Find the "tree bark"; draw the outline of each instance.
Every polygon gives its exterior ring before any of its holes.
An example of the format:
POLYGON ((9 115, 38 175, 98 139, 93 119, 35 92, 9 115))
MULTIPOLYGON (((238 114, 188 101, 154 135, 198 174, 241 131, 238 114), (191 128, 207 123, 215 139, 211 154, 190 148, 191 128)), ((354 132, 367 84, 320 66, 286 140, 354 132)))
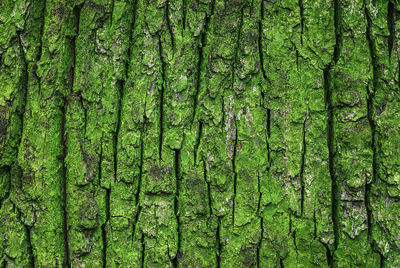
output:
POLYGON ((400 267, 400 23, 400 2, 396 0, 251 0, 68 0, 1 0, 0 5, 0 267, 382 267, 400 267))

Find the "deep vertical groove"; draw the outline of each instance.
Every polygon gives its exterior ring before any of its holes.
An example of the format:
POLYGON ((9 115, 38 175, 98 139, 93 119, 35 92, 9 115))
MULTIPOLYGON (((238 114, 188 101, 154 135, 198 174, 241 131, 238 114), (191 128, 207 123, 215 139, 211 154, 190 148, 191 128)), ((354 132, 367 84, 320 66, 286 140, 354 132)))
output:
MULTIPOLYGON (((120 80, 118 80, 116 84, 118 88, 119 92, 118 106, 117 113, 116 124, 116 128, 113 134, 113 150, 114 170, 114 181, 117 181, 118 158, 118 138, 120 130, 121 123, 121 119, 122 101, 124 92, 123 91, 124 85, 124 81, 120 80)), ((129 57, 128 60, 126 61, 129 61, 129 57)))
POLYGON ((110 198, 110 194, 109 189, 101 187, 102 173, 103 148, 102 139, 103 141, 103 135, 101 138, 100 146, 100 150, 98 166, 98 184, 103 190, 104 188, 106 192, 105 199, 105 211, 106 217, 104 222, 101 226, 102 238, 102 268, 106 267, 107 259, 107 240, 106 225, 109 219, 110 208, 109 206, 110 198))
POLYGON ((333 62, 331 62, 331 64, 335 64, 338 62, 340 55, 342 47, 343 39, 342 30, 343 26, 342 9, 341 4, 341 0, 333 0, 334 4, 334 18, 335 38, 336 42, 334 47, 333 62))
POLYGON ((47 3, 46 0, 43 0, 43 7, 41 13, 41 17, 42 19, 41 24, 39 37, 38 52, 36 56, 36 61, 33 66, 32 70, 33 76, 37 79, 38 83, 38 92, 40 96, 41 90, 41 79, 38 75, 37 73, 38 65, 37 63, 40 62, 41 57, 42 53, 43 38, 45 21, 45 17, 46 7, 47 3))
POLYGON ((268 107, 267 112, 267 152, 268 162, 269 164, 268 169, 270 168, 271 164, 271 158, 270 145, 269 141, 271 134, 271 111, 268 107))
POLYGON ((395 7, 391 0, 388 0, 387 22, 387 26, 389 31, 388 42, 388 46, 389 60, 390 62, 395 36, 395 7))
POLYGON ((105 200, 106 216, 104 224, 101 226, 102 234, 102 241, 103 245, 102 252, 102 261, 103 268, 107 267, 107 235, 106 224, 109 222, 110 218, 110 196, 111 190, 106 188, 105 191, 106 191, 105 200))
POLYGON ((185 30, 186 24, 186 0, 182 0, 182 37, 183 35, 183 31, 185 30))
POLYGON ((300 37, 301 45, 303 45, 303 41, 304 27, 304 11, 303 0, 298 0, 298 2, 300 13, 300 22, 301 32, 300 37))
MULTIPOLYGON (((64 253, 65 257, 63 264, 64 267, 71 267, 70 259, 69 242, 68 222, 67 199, 67 168, 65 163, 65 159, 67 154, 67 149, 65 128, 66 118, 66 111, 68 104, 68 98, 66 97, 67 93, 63 98, 63 105, 61 108, 61 135, 62 157, 62 198, 63 220, 64 253)), ((72 60, 70 72, 69 89, 70 93, 73 92, 74 80, 75 76, 76 58, 76 41, 79 34, 79 29, 81 10, 82 5, 78 5, 73 8, 73 14, 75 21, 74 28, 75 26, 75 34, 71 40, 71 54, 72 60)))
POLYGON ((302 149, 302 154, 300 171, 300 175, 301 195, 301 216, 303 216, 304 208, 304 194, 305 190, 304 173, 305 166, 306 146, 306 132, 307 114, 304 118, 303 123, 303 130, 302 149))
POLYGON ((167 26, 171 41, 172 49, 174 53, 175 50, 175 43, 174 34, 171 27, 170 23, 169 12, 169 0, 167 0, 165 6, 165 10, 166 22, 167 26))
POLYGON ((178 258, 180 257, 181 237, 180 220, 179 205, 179 201, 180 181, 180 150, 174 150, 175 156, 174 162, 175 168, 175 184, 176 182, 175 188, 176 186, 174 201, 174 211, 177 222, 177 232, 178 236, 177 247, 177 253, 173 260, 174 266, 174 267, 178 267, 178 258))
POLYGON ((110 24, 112 27, 113 20, 113 16, 114 10, 115 0, 112 0, 111 3, 110 19, 110 24))
POLYGON ((198 133, 196 143, 194 149, 194 165, 196 165, 197 161, 197 153, 201 140, 202 134, 202 130, 203 124, 201 120, 199 123, 198 133))
POLYGON ((144 268, 145 266, 145 249, 144 234, 142 234, 141 241, 142 248, 141 249, 141 267, 144 268))
POLYGON ((33 252, 33 248, 31 240, 31 228, 29 226, 25 225, 24 225, 26 233, 28 246, 29 259, 30 261, 31 267, 35 267, 35 256, 33 252))
POLYGON ((261 211, 260 213, 261 203, 262 196, 261 187, 260 178, 259 173, 257 176, 258 184, 259 200, 258 198, 257 213, 255 214, 260 215, 261 211))
MULTIPOLYGON (((137 190, 135 194, 135 207, 137 211, 136 210, 135 219, 133 224, 132 237, 132 243, 134 238, 137 224, 142 208, 139 203, 139 200, 141 191, 141 187, 143 170, 143 150, 144 152, 143 138, 145 125, 147 124, 147 119, 146 115, 145 108, 143 113, 144 117, 144 121, 142 125, 142 128, 140 132, 140 157, 139 170, 139 174, 137 186, 137 190)), ((146 107, 146 104, 143 106, 146 107)))
MULTIPOLYGON (((134 41, 133 39, 136 22, 136 14, 137 4, 138 0, 134 0, 132 4, 132 16, 130 28, 129 33, 129 43, 125 61, 124 62, 125 66, 124 67, 125 74, 124 75, 124 79, 116 82, 119 84, 119 98, 118 103, 119 107, 117 119, 116 139, 114 152, 114 175, 116 180, 117 176, 118 164, 118 153, 117 149, 119 133, 121 122, 121 113, 123 105, 122 104, 124 93, 125 84, 127 79, 128 79, 131 59, 132 59, 132 46, 134 41)), ((138 200, 140 191, 141 177, 142 172, 143 150, 143 140, 142 133, 141 131, 140 142, 140 160, 139 183, 137 192, 135 195, 136 198, 135 203, 136 210, 138 207, 138 200)), ((140 209, 136 213, 135 218, 135 222, 133 223, 132 238, 132 242, 133 242, 137 220, 138 220, 140 209)), ((114 7, 114 0, 113 1, 113 9, 114 7)), ((142 131, 144 127, 143 125, 142 131)))
MULTIPOLYGON (((234 227, 235 219, 235 206, 237 187, 237 177, 236 166, 235 161, 236 161, 238 133, 238 129, 236 125, 236 121, 233 117, 235 126, 234 125, 235 137, 233 150, 232 163, 232 170, 234 177, 234 193, 233 197, 232 214, 232 224, 234 227)), ((236 64, 238 55, 238 52, 240 44, 241 33, 243 24, 244 12, 244 7, 242 7, 241 10, 240 25, 238 31, 237 41, 236 43, 234 59, 232 63, 232 88, 233 90, 234 76, 235 72, 234 68, 236 64)), ((222 98, 224 101, 224 96, 222 93, 222 98)), ((224 103, 222 107, 223 108, 224 107, 224 103)))
MULTIPOLYGON (((234 59, 233 59, 231 68, 232 70, 232 89, 235 87, 233 87, 235 71, 235 66, 237 62, 239 46, 240 46, 240 41, 242 33, 243 22, 244 16, 244 7, 242 7, 241 10, 240 23, 239 27, 238 32, 235 49, 234 55, 234 59)), ((222 109, 224 106, 223 104, 222 109)), ((223 93, 222 96, 223 98, 223 93)))
POLYGON ((164 84, 166 83, 165 70, 165 63, 163 57, 163 50, 162 46, 161 37, 162 36, 158 35, 159 45, 159 55, 161 63, 161 72, 162 80, 160 94, 159 107, 160 105, 159 120, 159 160, 162 160, 162 153, 163 133, 163 128, 164 108, 164 84))
POLYGON ((339 227, 340 222, 339 218, 340 196, 340 188, 338 184, 338 180, 335 173, 334 166, 335 151, 334 140, 334 128, 333 107, 331 97, 331 88, 329 84, 330 68, 324 69, 324 80, 325 94, 325 98, 327 109, 327 138, 329 161, 329 172, 331 180, 331 188, 332 218, 334 237, 334 246, 336 250, 338 245, 339 239, 339 227))
MULTIPOLYGON (((339 59, 343 41, 342 32, 342 26, 343 22, 341 6, 340 4, 341 0, 333 0, 334 12, 334 20, 335 44, 332 58, 329 64, 323 69, 325 97, 325 103, 327 111, 327 140, 329 160, 329 173, 331 180, 331 217, 333 225, 334 241, 334 251, 338 248, 341 230, 340 229, 340 198, 341 194, 340 183, 340 179, 336 176, 335 167, 336 169, 335 161, 336 153, 334 129, 334 109, 332 101, 332 93, 333 89, 330 83, 332 67, 337 63, 339 59)), ((335 266, 334 260, 332 260, 332 266, 335 266)))
POLYGON ((80 103, 81 107, 84 111, 84 135, 82 136, 86 137, 87 125, 87 108, 86 108, 84 103, 84 99, 81 93, 80 95, 80 103))
POLYGON ((65 96, 63 99, 63 105, 61 108, 61 132, 62 166, 62 199, 63 221, 63 230, 64 246, 64 250, 65 258, 63 264, 64 267, 71 267, 70 262, 69 246, 68 227, 67 201, 67 170, 65 162, 67 151, 66 140, 65 129, 66 113, 67 99, 65 96))
POLYGON ((222 245, 220 239, 220 235, 221 221, 220 217, 218 217, 216 233, 216 240, 217 250, 216 254, 217 268, 220 268, 221 266, 221 261, 222 245))
POLYGON ((133 232, 132 237, 133 237, 135 233, 136 227, 141 210, 141 206, 139 206, 139 201, 141 189, 142 176, 143 172, 143 140, 144 126, 146 123, 146 116, 143 124, 141 133, 140 138, 140 159, 139 174, 137 187, 137 191, 135 195, 135 206, 137 210, 135 217, 135 221, 133 225, 133 232))
POLYGON ((329 267, 333 267, 334 264, 333 259, 333 255, 328 245, 325 243, 321 241, 319 242, 325 247, 326 251, 326 253, 327 263, 329 267))
MULTIPOLYGON (((36 62, 39 62, 41 58, 42 52, 43 39, 45 20, 45 16, 47 1, 45 0, 43 0, 43 7, 41 15, 42 20, 41 23, 40 33, 39 40, 38 53, 36 58, 36 62)), ((39 85, 40 88, 40 79, 37 75, 36 70, 35 68, 34 74, 35 76, 39 81, 38 85, 39 85)), ((37 67, 38 66, 34 67, 37 68, 37 67)), ((40 90, 39 91, 40 93, 40 90)))
POLYGON ((372 184, 376 182, 378 177, 377 149, 375 113, 374 104, 374 98, 375 94, 378 89, 379 71, 380 67, 379 66, 375 43, 372 36, 372 21, 364 0, 364 6, 365 16, 367 21, 366 28, 366 36, 369 48, 370 56, 372 67, 372 90, 367 86, 367 115, 370 126, 371 132, 371 139, 372 161, 372 178, 370 183, 366 178, 364 195, 364 199, 367 215, 367 238, 373 251, 380 255, 380 266, 384 268, 384 258, 378 247, 376 242, 372 236, 372 231, 373 225, 372 220, 373 216, 370 198, 371 192, 371 188, 372 184))
POLYGON ((210 182, 208 182, 207 177, 207 173, 206 164, 204 160, 203 161, 203 171, 204 179, 207 185, 208 198, 209 214, 210 218, 212 214, 212 208, 211 195, 211 191, 210 182))
POLYGON ((260 266, 260 251, 262 246, 263 234, 263 217, 261 217, 260 222, 260 231, 261 229, 260 239, 257 246, 257 268, 261 267, 260 266))
POLYGON ((260 14, 260 19, 258 25, 258 45, 259 51, 260 69, 261 71, 264 79, 267 80, 266 71, 265 73, 264 65, 263 50, 262 45, 263 31, 262 26, 262 22, 264 18, 264 1, 261 1, 260 14))
POLYGON ((237 190, 237 174, 235 161, 236 161, 237 148, 238 134, 238 129, 236 126, 236 120, 235 123, 235 137, 233 150, 232 163, 232 168, 234 176, 234 192, 233 199, 232 218, 232 223, 234 227, 235 219, 235 205, 237 190))
POLYGON ((314 207, 313 216, 314 231, 313 235, 314 233, 314 239, 318 238, 317 237, 317 223, 315 209, 314 207))
MULTIPOLYGON (((119 91, 118 101, 117 120, 116 129, 114 133, 113 140, 114 167, 114 180, 117 181, 118 158, 117 148, 118 146, 118 140, 120 129, 121 123, 121 119, 122 103, 124 95, 124 90, 126 79, 127 81, 129 71, 132 51, 133 35, 136 19, 136 8, 137 0, 135 0, 132 5, 132 17, 130 30, 129 35, 129 42, 128 49, 126 54, 126 58, 124 60, 124 79, 115 81, 119 91)), ((114 8, 114 0, 113 0, 112 7, 112 13, 114 8)))
POLYGON ((194 120, 196 115, 198 99, 199 89, 200 91, 201 70, 203 59, 203 48, 205 47, 207 34, 208 29, 211 16, 213 15, 214 9, 215 0, 212 0, 211 5, 211 9, 210 14, 207 14, 205 20, 204 28, 201 34, 200 44, 198 44, 198 60, 196 78, 195 93, 193 99, 193 108, 192 123, 194 120))

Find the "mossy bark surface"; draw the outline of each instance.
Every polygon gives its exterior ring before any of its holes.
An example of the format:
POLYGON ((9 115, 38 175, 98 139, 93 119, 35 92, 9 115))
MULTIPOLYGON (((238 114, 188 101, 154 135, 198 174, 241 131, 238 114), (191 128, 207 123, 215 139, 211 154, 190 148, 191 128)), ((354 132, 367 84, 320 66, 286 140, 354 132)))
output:
POLYGON ((0 267, 362 267, 400 267, 400 2, 396 0, 156 0, 1 0, 0 5, 0 267))

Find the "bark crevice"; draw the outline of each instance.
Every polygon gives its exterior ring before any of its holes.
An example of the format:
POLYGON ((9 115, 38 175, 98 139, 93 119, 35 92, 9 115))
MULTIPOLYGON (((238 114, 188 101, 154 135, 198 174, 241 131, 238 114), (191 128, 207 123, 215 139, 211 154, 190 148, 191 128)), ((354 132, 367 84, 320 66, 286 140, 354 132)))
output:
POLYGON ((214 9, 215 0, 212 0, 211 5, 211 9, 210 14, 207 14, 205 20, 204 27, 201 34, 200 40, 200 44, 198 44, 198 60, 196 77, 195 92, 193 99, 193 108, 192 123, 194 122, 197 110, 198 96, 200 90, 201 72, 203 60, 203 48, 205 47, 206 43, 207 34, 211 16, 213 15, 214 9))
POLYGON ((306 158, 306 130, 307 116, 306 114, 303 120, 303 128, 302 147, 301 162, 300 171, 300 175, 301 195, 301 200, 300 198, 301 204, 301 209, 300 207, 301 212, 300 215, 303 216, 304 208, 304 198, 305 190, 304 173, 306 158))
POLYGON ((175 186, 174 209, 174 213, 176 218, 177 224, 177 236, 178 234, 177 241, 177 251, 176 255, 173 260, 174 266, 174 267, 178 267, 178 260, 180 256, 181 246, 181 225, 179 207, 180 182, 180 154, 180 150, 174 150, 174 154, 175 154, 174 158, 175 174, 176 185, 175 186))
POLYGON ((334 106, 332 98, 333 88, 331 85, 332 68, 335 66, 339 59, 343 42, 342 31, 343 20, 342 15, 342 8, 340 4, 341 0, 333 0, 334 8, 334 22, 335 44, 332 58, 329 64, 324 68, 323 73, 325 96, 325 102, 327 113, 327 139, 329 163, 329 173, 331 180, 331 211, 332 215, 331 217, 333 225, 334 243, 334 250, 337 250, 339 244, 341 231, 340 216, 340 195, 341 197, 340 180, 336 174, 336 154, 334 122, 334 106))
POLYGON ((159 110, 160 108, 159 115, 159 146, 158 150, 159 154, 159 160, 162 160, 163 135, 164 129, 163 123, 164 117, 164 93, 165 89, 164 89, 166 81, 166 76, 165 71, 166 73, 165 66, 166 64, 163 58, 163 48, 160 35, 158 35, 159 47, 159 55, 161 63, 161 75, 162 79, 160 91, 159 104, 159 110))
POLYGON ((384 257, 380 251, 376 242, 372 236, 373 222, 373 215, 371 201, 371 189, 372 185, 377 181, 378 177, 377 147, 376 132, 376 127, 374 107, 374 100, 375 94, 378 89, 379 77, 380 76, 379 71, 378 58, 376 50, 376 46, 372 36, 372 20, 369 13, 364 0, 364 8, 366 20, 366 39, 367 39, 372 67, 372 91, 367 85, 367 117, 369 122, 371 133, 372 166, 372 178, 370 182, 366 178, 364 193, 364 199, 367 215, 367 238, 373 251, 380 255, 380 264, 382 268, 384 265, 384 257))
POLYGON ((389 61, 390 63, 395 37, 395 22, 396 22, 395 18, 395 14, 396 12, 395 7, 391 0, 388 0, 387 15, 387 25, 389 32, 388 41, 388 45, 389 61))

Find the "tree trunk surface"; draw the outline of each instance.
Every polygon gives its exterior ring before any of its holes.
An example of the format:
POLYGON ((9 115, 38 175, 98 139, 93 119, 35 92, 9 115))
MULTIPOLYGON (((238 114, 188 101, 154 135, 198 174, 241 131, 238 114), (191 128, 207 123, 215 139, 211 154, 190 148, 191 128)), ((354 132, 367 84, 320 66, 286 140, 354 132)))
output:
POLYGON ((395 0, 95 0, 0 0, 0 267, 362 267, 400 267, 400 2, 395 0))

